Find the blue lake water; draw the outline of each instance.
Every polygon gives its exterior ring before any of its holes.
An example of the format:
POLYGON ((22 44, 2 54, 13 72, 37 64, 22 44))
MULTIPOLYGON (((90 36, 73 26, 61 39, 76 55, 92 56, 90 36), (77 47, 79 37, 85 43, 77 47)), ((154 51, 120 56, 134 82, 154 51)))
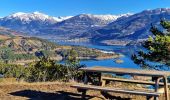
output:
POLYGON ((74 45, 83 46, 91 48, 94 48, 107 51, 113 51, 117 53, 120 53, 124 55, 124 57, 119 58, 124 61, 122 62, 124 63, 119 64, 114 61, 114 59, 97 60, 81 60, 80 62, 81 64, 85 64, 88 67, 97 66, 112 67, 128 68, 130 68, 139 69, 140 67, 133 62, 130 57, 132 53, 133 53, 135 49, 134 49, 135 47, 118 46, 113 46, 99 45, 88 43, 83 43, 67 42, 57 42, 58 44, 65 45, 74 45))
POLYGON ((95 66, 100 66, 109 67, 113 67, 128 68, 135 68, 135 69, 140 67, 133 63, 133 62, 130 58, 126 57, 123 57, 121 58, 124 62, 120 64, 116 63, 115 63, 114 59, 110 59, 100 60, 87 60, 79 62, 82 64, 86 64, 85 65, 90 67, 95 66))

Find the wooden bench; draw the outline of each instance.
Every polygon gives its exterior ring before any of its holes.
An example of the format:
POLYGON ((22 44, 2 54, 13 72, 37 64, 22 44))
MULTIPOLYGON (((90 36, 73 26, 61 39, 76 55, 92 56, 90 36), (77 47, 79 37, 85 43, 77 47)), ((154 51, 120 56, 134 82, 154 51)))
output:
POLYGON ((80 70, 85 72, 84 77, 84 85, 73 85, 72 87, 83 90, 82 93, 82 97, 84 97, 86 93, 86 90, 96 90, 108 92, 124 93, 129 94, 142 95, 147 97, 147 100, 151 98, 152 97, 154 97, 154 100, 158 100, 160 98, 158 98, 162 92, 160 94, 159 89, 160 87, 158 86, 162 86, 163 87, 163 91, 165 95, 165 100, 169 100, 168 87, 167 77, 170 76, 170 72, 166 71, 162 71, 148 70, 132 69, 122 68, 114 68, 96 67, 92 67, 88 68, 81 68, 80 70), (106 81, 110 81, 125 82, 131 83, 140 84, 154 85, 154 90, 153 92, 145 91, 139 91, 133 90, 135 91, 130 90, 118 89, 109 87, 104 87, 106 83, 106 81), (136 80, 124 79, 115 78, 103 77, 102 79, 102 74, 106 74, 104 73, 109 74, 107 73, 118 75, 116 74, 123 75, 140 76, 145 76, 150 77, 155 80, 149 81, 136 80), (102 86, 98 86, 86 85, 91 81, 88 79, 92 77, 89 77, 89 76, 94 73, 98 73, 97 76, 99 80, 99 85, 101 85, 102 86), (100 84, 102 81, 102 85, 100 84), (159 81, 162 80, 161 82, 159 81))
POLYGON ((96 86, 88 85, 72 85, 71 87, 84 90, 83 92, 82 90, 82 98, 84 99, 86 94, 86 90, 96 90, 104 92, 111 92, 122 93, 129 94, 140 95, 148 97, 147 98, 147 100, 148 100, 152 97, 155 96, 153 97, 158 97, 162 94, 158 92, 141 91, 137 91, 131 90, 118 89, 109 87, 96 86))

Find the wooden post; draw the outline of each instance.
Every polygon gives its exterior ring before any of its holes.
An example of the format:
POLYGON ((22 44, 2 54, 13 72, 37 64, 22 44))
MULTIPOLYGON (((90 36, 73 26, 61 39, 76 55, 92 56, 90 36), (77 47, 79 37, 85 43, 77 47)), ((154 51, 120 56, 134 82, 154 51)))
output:
POLYGON ((148 96, 147 95, 146 100, 151 100, 152 98, 152 96, 148 96))
POLYGON ((102 86, 103 88, 106 84, 106 80, 102 80, 102 86))
POLYGON ((157 76, 155 79, 155 92, 157 92, 159 87, 159 78, 157 76))
POLYGON ((165 95, 166 100, 169 100, 169 96, 168 92, 169 88, 168 90, 167 77, 165 76, 163 77, 164 81, 164 85, 165 95))
POLYGON ((82 93, 82 100, 85 100, 86 92, 86 90, 83 90, 82 93))

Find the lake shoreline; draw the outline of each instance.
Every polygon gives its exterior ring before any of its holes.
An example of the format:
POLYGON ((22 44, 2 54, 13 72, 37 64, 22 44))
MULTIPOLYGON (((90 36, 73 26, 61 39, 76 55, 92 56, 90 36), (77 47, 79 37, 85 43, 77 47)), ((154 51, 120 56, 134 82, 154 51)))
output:
MULTIPOLYGON (((82 60, 103 60, 110 59, 114 59, 122 57, 122 55, 113 53, 111 53, 111 55, 106 56, 92 57, 77 57, 77 59, 82 60)), ((40 60, 37 59, 33 60, 23 60, 19 61, 11 62, 11 64, 24 65, 28 64, 29 63, 38 61, 40 60)), ((50 57, 51 60, 59 61, 59 62, 63 60, 64 58, 62 56, 59 56, 55 57, 50 57)))

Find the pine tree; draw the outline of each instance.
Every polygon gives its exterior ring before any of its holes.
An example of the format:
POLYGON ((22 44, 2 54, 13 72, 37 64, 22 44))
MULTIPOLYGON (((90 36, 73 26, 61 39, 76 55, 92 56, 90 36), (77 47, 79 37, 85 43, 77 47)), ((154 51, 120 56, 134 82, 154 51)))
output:
POLYGON ((159 70, 166 70, 170 65, 170 22, 165 20, 161 20, 160 22, 160 26, 162 26, 158 28, 158 27, 151 25, 150 31, 151 31, 153 35, 152 37, 150 36, 147 41, 144 42, 142 46, 145 48, 132 55, 132 60, 137 64, 144 68, 149 68, 159 70))

